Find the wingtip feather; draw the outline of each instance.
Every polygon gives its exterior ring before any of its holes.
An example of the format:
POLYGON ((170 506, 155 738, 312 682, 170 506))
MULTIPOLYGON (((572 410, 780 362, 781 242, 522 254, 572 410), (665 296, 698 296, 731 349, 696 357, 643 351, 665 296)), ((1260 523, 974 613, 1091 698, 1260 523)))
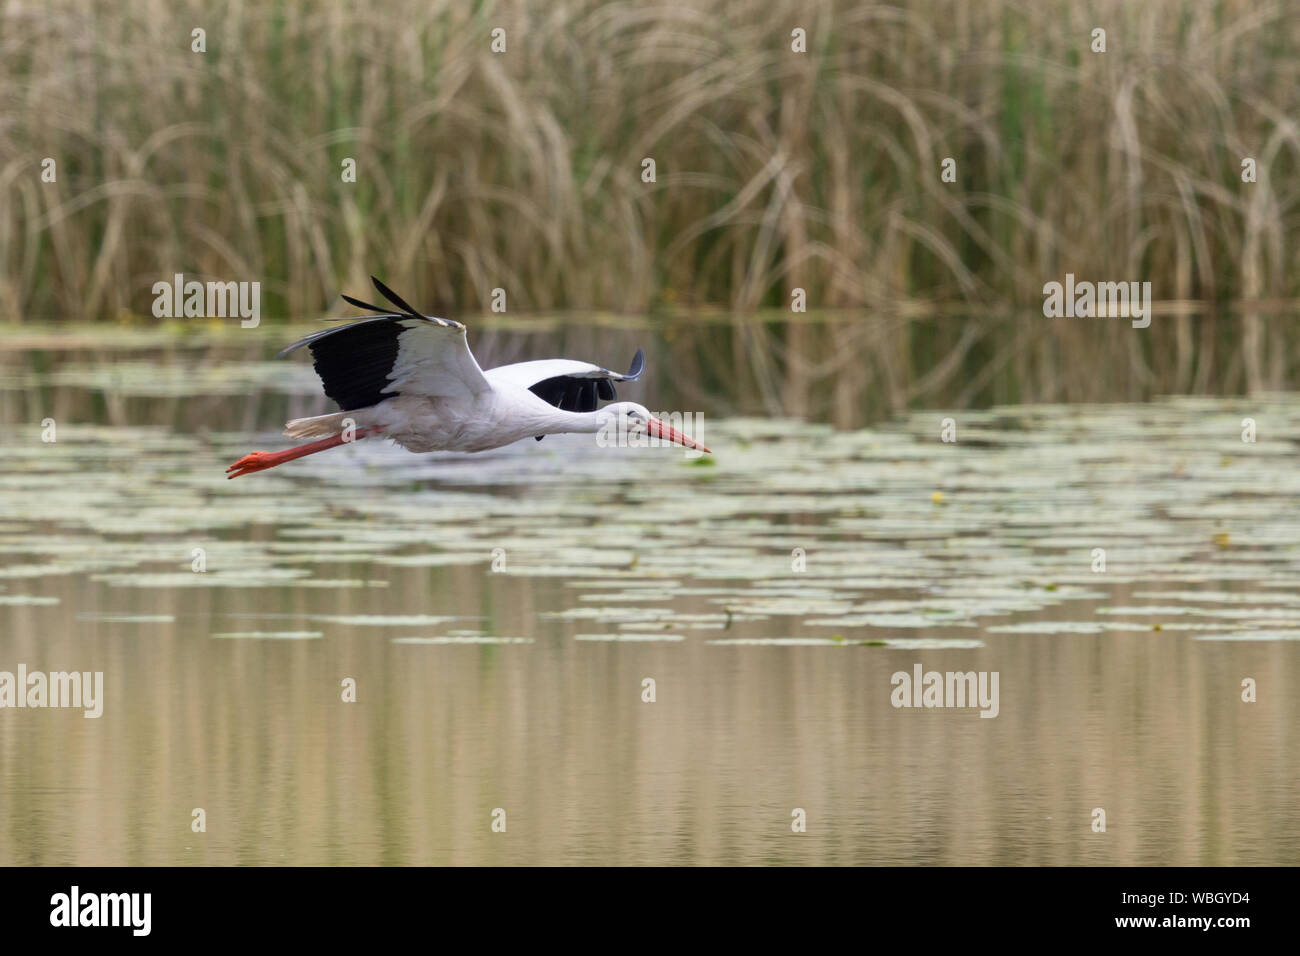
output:
POLYGON ((384 307, 374 305, 345 294, 341 293, 341 298, 355 307, 368 310, 378 314, 389 314, 390 310, 384 307))
POLYGON ((639 347, 635 354, 628 372, 624 379, 635 381, 644 373, 645 361, 643 350, 639 347))
POLYGON ((371 280, 377 290, 387 299, 401 310, 412 317, 421 319, 427 318, 415 310, 376 276, 372 275, 371 280))

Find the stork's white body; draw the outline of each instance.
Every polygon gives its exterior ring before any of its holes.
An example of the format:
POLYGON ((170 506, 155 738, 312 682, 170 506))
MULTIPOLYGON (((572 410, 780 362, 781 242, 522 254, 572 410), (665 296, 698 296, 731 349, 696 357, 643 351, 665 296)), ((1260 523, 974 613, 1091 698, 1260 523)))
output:
POLYGON ((494 449, 527 438, 550 434, 596 432, 602 426, 597 413, 573 413, 555 409, 526 389, 503 387, 466 401, 455 398, 399 394, 374 407, 291 421, 286 425, 286 434, 296 439, 335 434, 345 428, 345 420, 350 418, 358 429, 379 428, 388 439, 414 453, 441 451, 477 452, 494 449))
POLYGON ((374 409, 371 416, 388 438, 409 451, 419 453, 441 450, 475 452, 493 449, 539 434, 549 434, 542 416, 555 410, 527 392, 522 395, 509 395, 492 391, 476 399, 470 404, 447 399, 416 396, 400 396, 374 409), (529 408, 534 402, 543 408, 536 410, 529 408))

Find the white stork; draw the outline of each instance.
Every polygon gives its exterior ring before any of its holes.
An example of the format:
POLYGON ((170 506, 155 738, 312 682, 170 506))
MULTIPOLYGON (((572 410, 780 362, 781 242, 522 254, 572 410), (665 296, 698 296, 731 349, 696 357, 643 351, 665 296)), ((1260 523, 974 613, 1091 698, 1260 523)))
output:
POLYGON ((308 345, 326 394, 340 406, 341 412, 289 421, 285 433, 292 438, 329 437, 280 452, 252 452, 226 469, 229 478, 256 472, 378 433, 414 453, 444 450, 475 452, 496 448, 523 439, 561 433, 592 433, 621 427, 623 434, 651 437, 708 453, 710 449, 656 418, 638 403, 620 402, 597 409, 598 400, 610 401, 616 398, 613 382, 636 381, 644 370, 644 355, 639 348, 626 375, 590 363, 566 359, 529 361, 482 370, 469 349, 464 324, 417 313, 378 279, 371 277, 378 291, 400 311, 393 312, 344 295, 346 302, 379 315, 311 334, 280 352, 278 358, 308 345), (351 435, 344 430, 347 418, 355 424, 351 435))

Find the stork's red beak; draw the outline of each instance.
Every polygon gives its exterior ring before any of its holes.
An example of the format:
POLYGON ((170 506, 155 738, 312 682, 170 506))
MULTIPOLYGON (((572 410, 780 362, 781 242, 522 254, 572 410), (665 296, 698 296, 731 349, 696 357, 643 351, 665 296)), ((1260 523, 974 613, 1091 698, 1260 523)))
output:
POLYGON ((647 424, 647 435, 681 445, 687 448, 711 454, 711 450, 702 443, 686 435, 659 419, 651 418, 647 424))

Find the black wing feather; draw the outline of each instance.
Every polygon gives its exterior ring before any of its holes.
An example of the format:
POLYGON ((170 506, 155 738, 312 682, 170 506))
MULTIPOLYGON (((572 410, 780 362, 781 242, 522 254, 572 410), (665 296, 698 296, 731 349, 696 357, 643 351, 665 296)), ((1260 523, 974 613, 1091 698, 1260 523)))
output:
POLYGON ((407 314, 392 313, 389 309, 343 294, 344 300, 356 307, 378 313, 373 317, 322 330, 307 336, 284 349, 276 357, 282 357, 307 345, 313 355, 314 367, 322 382, 325 393, 345 411, 370 407, 399 393, 387 391, 400 348, 399 337, 410 328, 411 318, 447 326, 456 324, 442 319, 420 315, 376 277, 371 276, 376 289, 407 314))
MULTIPOLYGON (((600 401, 614 401, 618 397, 615 387, 610 378, 596 378, 585 376, 557 376, 537 382, 529 390, 550 404, 564 411, 589 412, 596 410, 600 401)), ((644 371, 645 363, 643 351, 638 348, 627 374, 620 380, 637 380, 644 371)))
POLYGON ((286 348, 279 356, 287 354, 304 345, 309 347, 313 357, 315 369, 322 382, 325 393, 345 411, 371 407, 397 393, 383 391, 391 385, 389 379, 398 356, 400 335, 407 330, 403 323, 411 321, 408 316, 388 315, 319 331, 286 348))
POLYGON ((376 288, 381 294, 402 311, 415 318, 425 318, 421 314, 416 311, 399 296, 390 289, 380 280, 372 274, 371 279, 376 288))
POLYGON ((356 307, 381 314, 391 314, 388 308, 374 305, 355 298, 345 294, 341 294, 341 298, 356 307))

